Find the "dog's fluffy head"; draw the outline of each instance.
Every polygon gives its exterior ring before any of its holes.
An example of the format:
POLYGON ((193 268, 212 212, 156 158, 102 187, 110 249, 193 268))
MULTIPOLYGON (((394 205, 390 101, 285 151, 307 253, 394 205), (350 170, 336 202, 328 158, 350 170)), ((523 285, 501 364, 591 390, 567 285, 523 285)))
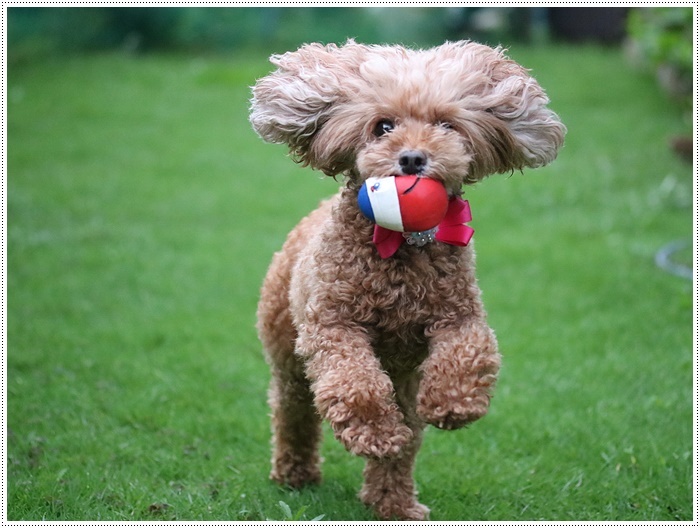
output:
POLYGON ((396 46, 368 46, 349 41, 343 46, 312 44, 270 59, 277 69, 254 86, 250 120, 255 130, 267 141, 287 144, 296 160, 332 175, 345 174, 353 185, 369 177, 416 173, 443 180, 452 193, 457 193, 463 183, 472 183, 488 175, 544 165, 552 161, 563 142, 565 129, 554 112, 547 108, 548 99, 541 87, 521 66, 505 57, 502 50, 470 42, 449 43, 427 50, 411 50, 396 46))

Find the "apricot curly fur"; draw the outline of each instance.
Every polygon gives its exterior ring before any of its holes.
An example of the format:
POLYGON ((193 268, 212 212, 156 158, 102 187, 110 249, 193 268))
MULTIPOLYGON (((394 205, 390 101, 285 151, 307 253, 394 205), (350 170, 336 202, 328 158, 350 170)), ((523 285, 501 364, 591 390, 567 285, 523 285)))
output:
POLYGON ((252 92, 251 124, 266 141, 286 143, 296 161, 345 180, 344 188, 298 224, 273 259, 262 288, 257 328, 272 374, 269 396, 273 434, 272 480, 295 487, 320 482, 320 422, 327 419, 337 439, 352 453, 367 458, 360 498, 382 519, 425 520, 430 510, 417 501, 412 471, 426 424, 449 430, 462 427, 486 415, 501 361, 495 336, 488 326, 475 275, 474 242, 463 248, 435 242, 422 247, 402 245, 393 257, 381 260, 372 242, 373 224, 359 212, 356 193, 366 177, 402 175, 401 153, 418 150, 427 158, 422 175, 442 181, 451 196, 461 195, 463 185, 475 183, 489 174, 545 165, 553 160, 563 143, 565 128, 548 106, 546 94, 525 69, 507 58, 502 50, 467 42, 450 43, 428 50, 411 50, 396 46, 364 46, 349 40, 344 46, 312 44, 271 59, 277 70, 258 81, 252 92), (380 120, 388 120, 394 128, 388 134, 373 133, 380 120))

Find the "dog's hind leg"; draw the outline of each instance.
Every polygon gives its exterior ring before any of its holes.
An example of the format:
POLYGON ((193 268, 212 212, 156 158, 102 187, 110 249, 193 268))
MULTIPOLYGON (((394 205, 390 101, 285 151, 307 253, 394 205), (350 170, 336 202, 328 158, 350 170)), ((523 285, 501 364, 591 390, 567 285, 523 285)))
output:
POLYGON ((320 418, 314 406, 313 397, 300 359, 294 355, 294 342, 295 332, 291 324, 288 311, 281 303, 276 306, 277 310, 272 310, 273 304, 261 303, 259 313, 261 335, 267 359, 270 364, 272 377, 268 394, 268 401, 271 409, 273 450, 271 478, 277 482, 297 488, 309 483, 316 483, 320 481, 318 446, 321 434, 320 418))
POLYGON ((272 375, 268 396, 268 401, 271 408, 273 456, 270 478, 282 484, 297 488, 309 483, 318 483, 321 478, 318 450, 321 434, 320 418, 315 409, 301 359, 295 356, 294 350, 297 334, 293 324, 289 308, 289 287, 291 272, 294 260, 288 257, 296 253, 303 242, 299 232, 295 231, 289 237, 282 252, 276 253, 264 282, 257 313, 257 328, 272 375))
MULTIPOLYGON (((271 479, 294 488, 320 481, 318 446, 321 434, 320 418, 316 412, 308 381, 305 376, 302 362, 294 353, 294 343, 296 335, 289 310, 288 292, 291 262, 283 253, 278 253, 274 258, 263 285, 262 295, 258 307, 258 331, 272 375, 268 396, 268 401, 271 408, 273 449, 271 479)), ((296 239, 290 237, 291 243, 296 239)))
POLYGON ((282 370, 274 367, 269 393, 269 401, 272 412, 273 450, 271 478, 277 482, 296 488, 306 485, 320 482, 321 478, 318 450, 321 433, 320 417, 316 412, 308 382, 300 367, 282 370))

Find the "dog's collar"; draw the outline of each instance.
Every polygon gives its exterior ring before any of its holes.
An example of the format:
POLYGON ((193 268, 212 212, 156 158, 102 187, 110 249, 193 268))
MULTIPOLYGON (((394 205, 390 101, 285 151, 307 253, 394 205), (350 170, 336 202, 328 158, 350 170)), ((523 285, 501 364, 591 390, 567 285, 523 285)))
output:
POLYGON ((459 246, 467 246, 472 237, 474 231, 471 227, 463 224, 472 220, 470 207, 468 201, 456 196, 450 199, 447 212, 444 218, 436 228, 426 231, 415 233, 403 233, 389 230, 375 224, 373 240, 381 258, 385 259, 394 255, 401 245, 405 242, 419 247, 436 240, 447 244, 459 246))

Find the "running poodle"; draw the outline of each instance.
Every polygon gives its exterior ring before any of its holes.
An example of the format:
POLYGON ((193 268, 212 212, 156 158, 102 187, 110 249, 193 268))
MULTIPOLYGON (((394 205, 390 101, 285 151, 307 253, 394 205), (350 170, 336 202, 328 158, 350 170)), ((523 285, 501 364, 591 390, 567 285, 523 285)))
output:
POLYGON ((270 59, 277 69, 254 86, 250 120, 257 133, 268 142, 287 144, 295 161, 345 180, 343 189, 300 222, 274 257, 264 282, 258 309, 258 332, 273 374, 268 399, 272 410, 273 448, 271 479, 294 488, 321 481, 319 449, 322 418, 328 421, 337 439, 352 453, 367 458, 360 498, 382 519, 425 520, 430 510, 417 501, 413 478, 414 462, 426 423, 445 430, 458 429, 486 415, 501 361, 495 336, 487 324, 475 273, 475 261, 467 202, 461 198, 463 185, 474 184, 488 175, 542 166, 554 160, 567 130, 547 106, 548 96, 525 69, 507 58, 501 50, 470 42, 447 43, 429 50, 412 50, 397 46, 368 46, 349 41, 343 46, 312 44, 270 59), (368 179, 379 183, 407 176, 441 182, 449 204, 442 223, 422 233, 402 233, 400 228, 387 229, 359 206, 358 197, 368 179))

